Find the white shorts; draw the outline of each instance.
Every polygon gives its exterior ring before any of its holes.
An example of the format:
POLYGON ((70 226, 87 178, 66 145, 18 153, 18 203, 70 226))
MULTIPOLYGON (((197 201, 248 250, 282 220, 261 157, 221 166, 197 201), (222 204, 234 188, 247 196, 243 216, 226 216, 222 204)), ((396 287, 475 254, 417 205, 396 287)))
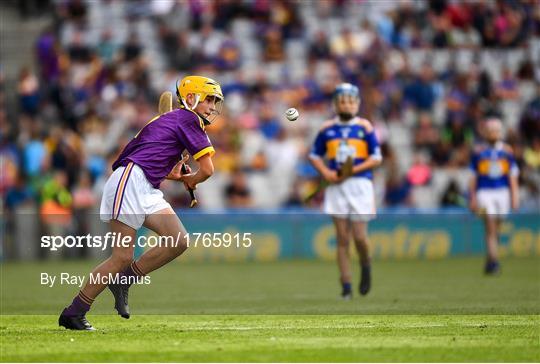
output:
POLYGON ((510 209, 510 189, 502 187, 504 188, 488 189, 481 189, 477 191, 477 200, 479 208, 485 210, 485 213, 489 215, 498 215, 503 217, 509 213, 510 209))
POLYGON ((335 217, 346 218, 355 221, 368 221, 373 219, 376 214, 374 190, 372 181, 366 178, 360 177, 351 177, 341 183, 328 186, 325 192, 323 208, 324 212, 335 217))
POLYGON ((100 216, 101 220, 106 222, 115 219, 137 230, 142 226, 147 216, 160 210, 171 207, 169 203, 163 198, 163 193, 158 189, 154 188, 146 178, 141 168, 132 162, 125 167, 120 167, 116 169, 106 182, 103 192, 100 209, 100 216))

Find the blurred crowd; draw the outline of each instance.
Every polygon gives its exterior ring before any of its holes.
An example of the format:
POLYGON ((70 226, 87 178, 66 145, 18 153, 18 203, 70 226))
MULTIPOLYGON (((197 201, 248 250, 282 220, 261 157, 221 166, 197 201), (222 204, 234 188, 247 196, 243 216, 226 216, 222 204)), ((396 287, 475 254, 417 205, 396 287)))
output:
MULTIPOLYGON (((373 123, 382 146, 384 162, 374 178, 379 206, 433 207, 466 205, 466 172, 472 148, 479 141, 485 116, 499 116, 505 124, 507 142, 514 148, 520 169, 524 206, 536 209, 540 207, 540 8, 537 1, 382 1, 188 0, 182 1, 56 0, 49 8, 51 23, 35 41, 35 70, 22 62, 17 85, 18 111, 11 121, 2 107, 0 188, 5 209, 12 211, 27 203, 37 204, 43 216, 56 212, 75 213, 94 211, 99 205, 103 185, 111 171, 111 164, 127 142, 156 114, 159 94, 166 90, 174 91, 176 81, 189 73, 209 76, 221 83, 226 98, 224 114, 207 130, 217 152, 215 156, 216 175, 197 189, 202 208, 263 208, 298 207, 318 182, 318 176, 307 160, 312 140, 324 120, 332 117, 331 94, 338 82, 352 82, 360 87, 362 98, 361 115, 373 123), (301 113, 296 123, 285 120, 284 111, 289 107, 296 107, 301 113)), ((173 207, 185 207, 189 200, 181 184, 165 181, 161 187, 173 207)), ((313 208, 321 201, 320 196, 309 203, 313 208)))

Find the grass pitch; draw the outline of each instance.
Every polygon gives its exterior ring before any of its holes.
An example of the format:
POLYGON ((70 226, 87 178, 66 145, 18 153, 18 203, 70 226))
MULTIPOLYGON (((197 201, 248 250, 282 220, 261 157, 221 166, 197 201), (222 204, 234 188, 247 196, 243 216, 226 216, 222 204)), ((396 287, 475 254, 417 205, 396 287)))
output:
POLYGON ((101 329, 98 333, 70 332, 54 327, 55 316, 4 316, 2 326, 2 361, 50 361, 73 362, 96 361, 100 362, 181 361, 243 362, 294 361, 324 362, 355 361, 384 362, 389 361, 475 361, 539 361, 538 316, 502 316, 498 315, 470 316, 377 315, 373 316, 313 315, 292 316, 270 315, 176 315, 172 316, 154 315, 135 316, 127 322, 110 315, 92 316, 92 323, 101 329))
POLYGON ((414 361, 476 362, 487 361, 540 361, 540 266, 538 258, 503 259, 503 274, 498 277, 485 277, 481 274, 482 262, 481 258, 461 258, 436 261, 374 262, 374 290, 366 297, 355 296, 351 302, 338 300, 337 268, 334 263, 309 261, 285 261, 273 263, 173 263, 152 275, 152 285, 133 288, 130 300, 133 317, 126 321, 113 314, 111 294, 105 292, 87 317, 99 332, 71 332, 57 327, 57 315, 77 291, 74 286, 39 287, 39 272, 87 272, 95 263, 86 261, 33 264, 2 264, 0 351, 1 361, 51 361, 74 362, 97 361, 196 361, 327 361, 414 361))

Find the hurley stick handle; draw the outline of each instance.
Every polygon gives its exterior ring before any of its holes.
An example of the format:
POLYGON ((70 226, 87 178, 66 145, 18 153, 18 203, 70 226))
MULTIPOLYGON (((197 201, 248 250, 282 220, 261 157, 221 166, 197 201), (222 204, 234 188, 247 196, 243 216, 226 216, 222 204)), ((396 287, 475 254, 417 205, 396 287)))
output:
MULTIPOLYGON (((192 208, 197 205, 198 202, 195 196, 194 190, 190 188, 187 188, 191 198, 190 207, 191 208, 192 208)), ((187 168, 185 164, 183 164, 182 167, 182 173, 186 174, 188 172, 187 168)))

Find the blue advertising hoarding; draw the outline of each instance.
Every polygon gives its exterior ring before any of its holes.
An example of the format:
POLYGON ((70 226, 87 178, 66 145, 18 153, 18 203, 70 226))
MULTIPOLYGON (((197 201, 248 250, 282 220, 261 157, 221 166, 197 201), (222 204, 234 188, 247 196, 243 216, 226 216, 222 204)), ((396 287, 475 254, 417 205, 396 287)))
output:
MULTIPOLYGON (((334 229, 330 217, 313 211, 279 211, 272 213, 228 211, 224 213, 209 214, 182 210, 177 211, 189 233, 190 247, 184 259, 199 261, 203 260, 220 261, 242 261, 246 260, 267 261, 292 258, 333 260, 335 256, 336 241, 334 229)), ((461 255, 478 255, 484 253, 484 237, 482 220, 466 212, 456 212, 412 213, 405 211, 381 214, 369 224, 370 245, 375 259, 437 259, 461 255)), ((510 216, 501 226, 500 256, 529 256, 540 255, 540 213, 521 213, 510 216)))

